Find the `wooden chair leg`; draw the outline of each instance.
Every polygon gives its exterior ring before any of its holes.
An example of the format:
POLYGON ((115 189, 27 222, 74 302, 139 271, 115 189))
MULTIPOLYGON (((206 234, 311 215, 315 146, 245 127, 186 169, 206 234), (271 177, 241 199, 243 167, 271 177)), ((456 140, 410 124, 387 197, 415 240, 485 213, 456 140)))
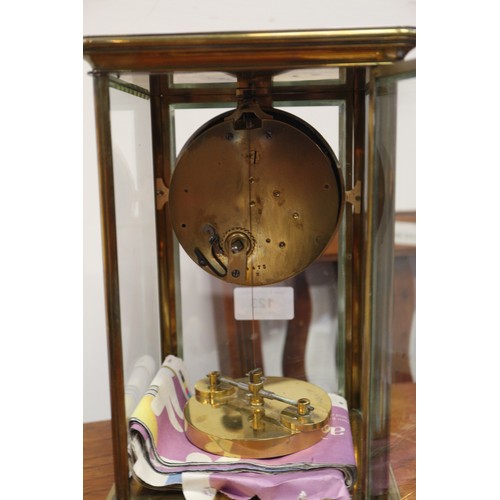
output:
POLYGON ((294 319, 290 320, 288 326, 283 355, 283 376, 306 380, 305 359, 305 352, 312 315, 312 308, 310 292, 305 273, 303 272, 296 276, 293 281, 295 298, 295 312, 294 319))
POLYGON ((412 380, 409 355, 412 324, 415 310, 416 299, 415 294, 415 255, 396 257, 394 266, 394 295, 392 331, 392 376, 393 382, 408 382, 412 380))

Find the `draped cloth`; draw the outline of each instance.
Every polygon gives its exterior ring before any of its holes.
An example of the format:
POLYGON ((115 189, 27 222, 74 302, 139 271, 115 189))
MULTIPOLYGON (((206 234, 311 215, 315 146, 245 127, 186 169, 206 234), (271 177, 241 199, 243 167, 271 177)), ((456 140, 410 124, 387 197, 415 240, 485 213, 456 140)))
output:
POLYGON ((332 409, 329 424, 323 427, 323 438, 316 444, 304 450, 282 457, 262 459, 230 458, 212 454, 194 446, 185 436, 183 408, 190 396, 186 367, 180 358, 168 355, 130 418, 129 425, 130 434, 129 447, 132 474, 142 484, 157 489, 181 489, 187 500, 213 499, 218 491, 235 500, 247 500, 255 496, 262 500, 321 500, 328 499, 347 500, 351 498, 349 490, 356 479, 356 467, 346 399, 331 393, 332 409))

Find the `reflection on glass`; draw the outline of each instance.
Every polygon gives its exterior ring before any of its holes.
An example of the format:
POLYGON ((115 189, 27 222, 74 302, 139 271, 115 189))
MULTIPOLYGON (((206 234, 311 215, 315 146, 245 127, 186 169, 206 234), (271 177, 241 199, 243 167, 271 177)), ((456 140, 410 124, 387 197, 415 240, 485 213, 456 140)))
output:
POLYGON ((313 82, 317 84, 323 81, 326 83, 330 82, 340 83, 344 78, 344 71, 337 67, 333 68, 317 68, 297 69, 283 72, 278 74, 273 77, 273 83, 276 85, 282 85, 303 84, 313 82))
POLYGON ((147 99, 149 99, 150 82, 148 75, 142 74, 124 73, 126 74, 109 75, 110 87, 135 96, 147 99))
POLYGON ((236 83, 237 79, 236 76, 222 72, 198 72, 194 73, 190 72, 185 72, 181 73, 173 73, 173 86, 179 86, 208 85, 213 84, 236 83))
MULTIPOLYGON (((319 83, 340 83, 344 81, 344 71, 337 67, 333 68, 317 68, 297 69, 281 72, 272 77, 273 84, 278 86, 298 84, 319 83)), ((236 84, 237 80, 236 75, 223 72, 177 72, 173 74, 172 82, 174 87, 193 86, 204 86, 218 84, 236 84)))

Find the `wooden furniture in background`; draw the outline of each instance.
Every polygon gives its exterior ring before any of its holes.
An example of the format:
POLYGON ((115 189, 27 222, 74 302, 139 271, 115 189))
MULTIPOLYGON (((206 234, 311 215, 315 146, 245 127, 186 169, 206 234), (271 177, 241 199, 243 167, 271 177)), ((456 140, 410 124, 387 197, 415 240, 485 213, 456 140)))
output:
MULTIPOLYGON (((393 295, 394 294, 391 344, 392 382, 407 382, 412 380, 409 351, 416 303, 415 289, 416 275, 416 246, 412 244, 406 245, 396 244, 394 251, 393 295)), ((262 347, 260 341, 259 321, 235 321, 234 316, 234 304, 231 285, 223 284, 224 293, 223 316, 226 322, 219 328, 220 363, 222 372, 234 377, 243 377, 250 370, 256 367, 263 367, 262 347)), ((305 352, 312 314, 311 296, 304 271, 286 283, 295 288, 295 318, 288 322, 285 345, 282 358, 283 376, 306 380, 305 363, 305 352)), ((320 258, 324 262, 330 262, 336 267, 338 258, 338 237, 335 237, 320 258)), ((407 222, 416 223, 416 212, 411 212, 396 213, 396 222, 407 222)))
MULTIPOLYGON (((409 351, 414 318, 416 307, 416 245, 396 243, 394 249, 393 294, 393 313, 391 343, 392 382, 408 382, 412 380, 409 351)), ((336 262, 338 258, 338 237, 335 237, 322 256, 321 260, 336 262)), ((395 218, 396 222, 407 222, 416 224, 416 211, 396 213, 395 218)))

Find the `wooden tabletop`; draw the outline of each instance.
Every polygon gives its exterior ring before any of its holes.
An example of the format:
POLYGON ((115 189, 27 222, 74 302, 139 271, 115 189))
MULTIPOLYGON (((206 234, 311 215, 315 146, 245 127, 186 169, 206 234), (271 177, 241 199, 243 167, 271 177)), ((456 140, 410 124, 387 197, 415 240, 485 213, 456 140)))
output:
POLYGON ((391 400, 391 424, 390 443, 391 449, 390 453, 391 459, 391 463, 400 494, 402 500, 412 500, 416 499, 416 384, 409 382, 397 383, 392 385, 391 400))
POLYGON ((105 499, 111 488, 114 482, 113 471, 112 443, 111 434, 111 420, 94 422, 83 424, 83 498, 90 500, 105 499))
MULTIPOLYGON (((416 385, 412 383, 398 383, 392 385, 391 418, 391 462, 402 500, 412 500, 416 498, 416 385)), ((106 498, 114 482, 111 434, 111 421, 102 421, 83 424, 83 496, 85 500, 102 500, 106 498)))

